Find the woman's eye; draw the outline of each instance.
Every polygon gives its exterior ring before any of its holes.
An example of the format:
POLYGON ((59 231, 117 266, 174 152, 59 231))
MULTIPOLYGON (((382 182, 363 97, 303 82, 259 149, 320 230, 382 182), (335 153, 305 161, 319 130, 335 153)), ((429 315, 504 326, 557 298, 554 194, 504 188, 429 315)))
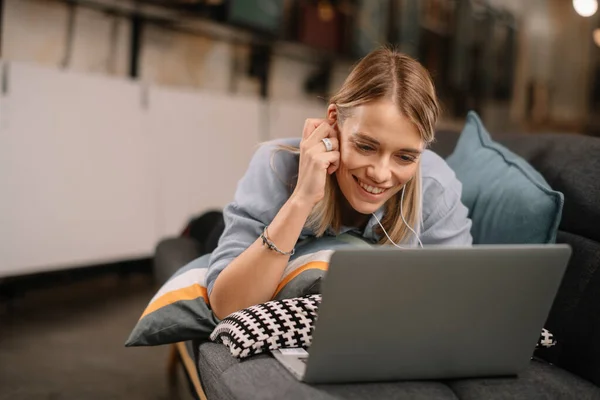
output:
POLYGON ((370 152, 376 150, 371 146, 363 144, 356 144, 357 148, 360 150, 364 152, 370 152))
POLYGON ((412 156, 408 155, 401 155, 397 158, 402 162, 407 163, 411 163, 416 161, 416 158, 412 156))

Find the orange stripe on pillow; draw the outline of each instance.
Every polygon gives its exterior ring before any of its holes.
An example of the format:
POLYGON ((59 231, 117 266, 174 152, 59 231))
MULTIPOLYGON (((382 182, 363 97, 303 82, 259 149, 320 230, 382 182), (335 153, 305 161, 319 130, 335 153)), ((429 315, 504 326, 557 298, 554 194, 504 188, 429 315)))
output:
POLYGON ((320 261, 312 261, 298 268, 285 277, 280 283, 277 287, 275 292, 272 298, 276 297, 279 292, 293 279, 303 272, 309 269, 317 269, 325 271, 328 269, 328 262, 320 261))
POLYGON ((161 308, 179 301, 186 300, 193 300, 202 297, 204 302, 208 304, 208 297, 206 288, 196 283, 193 285, 169 292, 163 295, 148 305, 140 319, 153 312, 161 308))

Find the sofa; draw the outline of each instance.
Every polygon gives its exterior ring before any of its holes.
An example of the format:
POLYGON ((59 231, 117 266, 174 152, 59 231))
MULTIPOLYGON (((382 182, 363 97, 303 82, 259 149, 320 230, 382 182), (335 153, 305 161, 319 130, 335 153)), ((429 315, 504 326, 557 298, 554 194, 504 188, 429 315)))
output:
MULTIPOLYGON (((495 134, 493 139, 527 160, 547 181, 552 188, 563 193, 565 200, 557 242, 571 244, 573 253, 545 326, 553 334, 559 344, 545 352, 536 353, 526 371, 517 377, 450 380, 446 381, 394 382, 362 384, 309 385, 298 382, 270 355, 263 354, 241 361, 233 357, 223 345, 209 342, 197 343, 192 341, 177 345, 183 359, 194 359, 194 368, 190 369, 188 361, 187 373, 196 383, 194 393, 198 398, 221 399, 600 399, 600 181, 600 138, 566 134, 495 134)), ((204 253, 212 251, 223 228, 222 221, 213 218, 212 223, 204 225, 206 233, 166 239, 157 248, 154 267, 157 276, 163 280, 185 264, 204 253)), ((432 149, 444 158, 452 153, 460 132, 440 131, 432 149)))

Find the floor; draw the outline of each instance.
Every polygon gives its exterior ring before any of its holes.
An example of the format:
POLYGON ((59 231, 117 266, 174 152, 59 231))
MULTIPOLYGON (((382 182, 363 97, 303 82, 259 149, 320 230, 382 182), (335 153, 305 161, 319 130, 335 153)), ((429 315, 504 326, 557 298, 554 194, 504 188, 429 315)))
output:
POLYGON ((177 387, 170 389, 166 377, 166 363, 169 352, 168 347, 125 348, 123 343, 156 289, 148 274, 134 274, 125 277, 112 274, 82 281, 55 285, 51 288, 33 290, 10 304, 0 302, 0 400, 41 399, 57 400, 61 399, 146 399, 191 399, 181 367, 177 387))

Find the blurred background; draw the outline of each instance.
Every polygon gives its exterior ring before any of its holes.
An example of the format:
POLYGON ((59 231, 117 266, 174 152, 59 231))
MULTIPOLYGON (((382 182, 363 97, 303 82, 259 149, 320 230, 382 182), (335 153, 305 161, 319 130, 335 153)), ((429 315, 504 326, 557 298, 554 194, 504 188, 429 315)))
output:
POLYGON ((174 398, 164 379, 165 348, 123 349, 123 342, 155 290, 151 259, 159 240, 180 234, 190 219, 209 209, 220 209, 232 198, 236 185, 259 141, 300 135, 304 118, 324 116, 327 98, 341 85, 354 62, 378 45, 390 43, 421 61, 432 73, 445 111, 439 128, 461 130, 467 110, 477 110, 491 133, 515 132, 530 135, 547 132, 600 136, 600 24, 597 0, 138 0, 0 0, 0 398, 174 398))

